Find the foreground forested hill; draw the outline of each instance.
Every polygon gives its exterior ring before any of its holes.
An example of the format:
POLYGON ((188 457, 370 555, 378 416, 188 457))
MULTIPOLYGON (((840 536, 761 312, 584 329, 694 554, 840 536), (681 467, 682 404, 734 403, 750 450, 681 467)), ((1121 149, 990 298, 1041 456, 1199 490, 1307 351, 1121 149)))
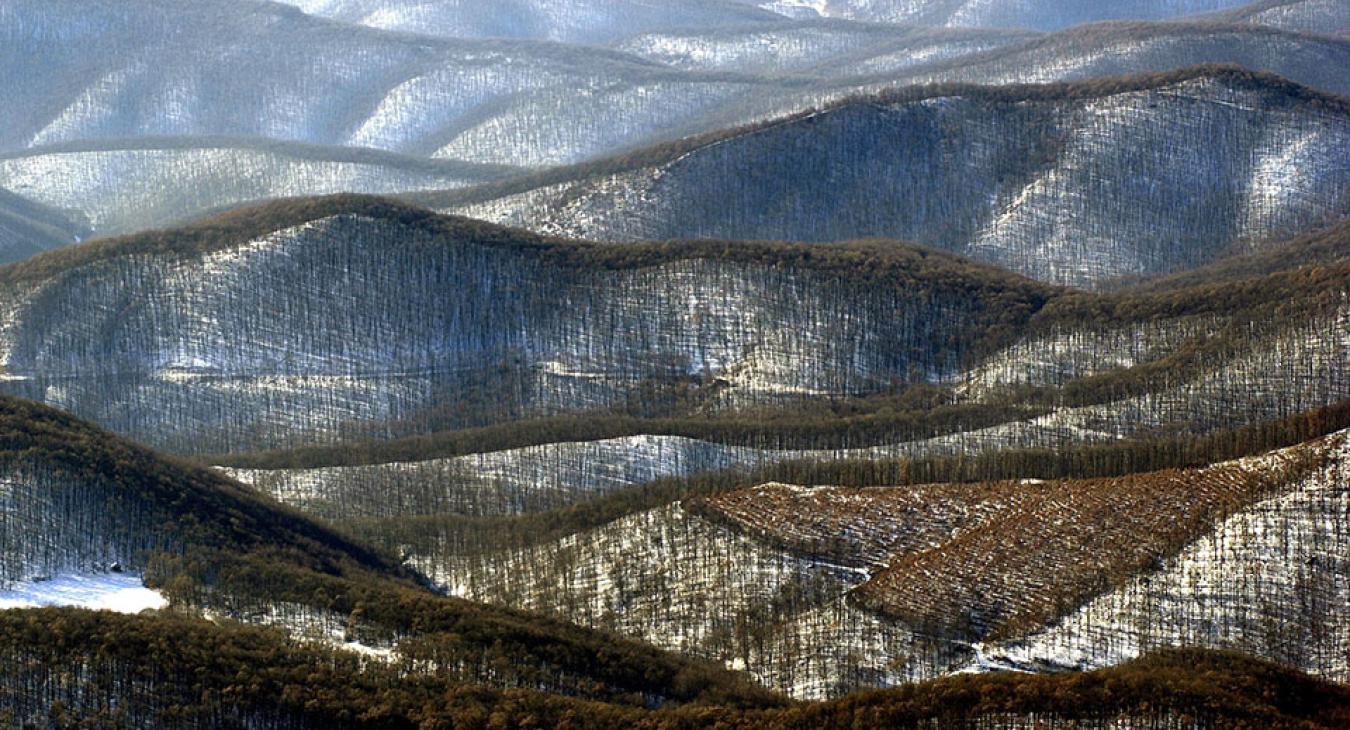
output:
MULTIPOLYGON (((630 703, 708 701, 773 705, 777 700, 744 680, 714 666, 548 618, 445 598, 426 588, 424 579, 394 559, 251 489, 206 470, 167 458, 32 401, 4 398, 0 400, 0 482, 6 486, 0 506, 0 590, 20 586, 38 596, 54 577, 112 572, 140 576, 169 601, 168 612, 229 622, 277 626, 284 640, 363 653, 389 663, 415 665, 419 673, 445 681, 502 686, 526 684, 543 690, 630 703)), ((145 623, 146 636, 172 636, 174 620, 164 614, 145 623)), ((51 704, 57 696, 20 691, 4 701, 51 704)), ((195 661, 190 653, 177 659, 195 661)))
POLYGON ((0 717, 13 724, 97 723, 98 727, 387 728, 463 727, 652 728, 779 728, 928 727, 939 721, 944 727, 1131 728, 1165 729, 1198 727, 1335 728, 1350 718, 1350 700, 1344 690, 1273 665, 1230 654, 1189 651, 1165 652, 1112 669, 1084 675, 959 677, 893 690, 864 694, 831 703, 764 710, 717 707, 650 710, 561 697, 523 688, 506 690, 452 685, 430 678, 409 678, 387 667, 364 665, 357 657, 294 645, 277 633, 168 618, 128 617, 70 611, 0 612, 0 656, 19 669, 0 680, 0 717), (1251 695, 1253 685, 1266 690, 1251 695))

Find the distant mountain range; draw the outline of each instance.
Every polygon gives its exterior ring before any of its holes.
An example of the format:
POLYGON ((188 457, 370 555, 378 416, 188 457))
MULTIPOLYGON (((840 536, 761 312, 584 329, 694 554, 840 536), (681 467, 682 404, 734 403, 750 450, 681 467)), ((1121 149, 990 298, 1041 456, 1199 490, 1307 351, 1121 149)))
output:
MULTIPOLYGON (((1172 23, 1110 23, 1047 34, 1018 30, 922 28, 829 20, 792 21, 731 3, 720 8, 764 21, 670 28, 620 23, 632 33, 614 42, 615 50, 523 40, 420 36, 352 26, 302 14, 287 6, 251 1, 226 11, 214 3, 13 3, 0 10, 0 35, 8 34, 0 65, 16 81, 0 114, 0 188, 56 211, 83 237, 168 226, 214 210, 273 197, 350 192, 386 194, 457 188, 544 166, 594 160, 687 135, 709 134, 911 84, 960 81, 984 84, 1043 82, 1172 69, 1203 63, 1236 63, 1334 93, 1350 93, 1350 43, 1331 36, 1286 32, 1252 24, 1172 23), (420 165, 428 156, 445 164, 420 165), (78 12, 84 24, 66 22, 78 12)), ((0 235, 0 262, 63 244, 75 238, 8 224, 0 235)), ((338 15, 386 16, 378 9, 329 6, 338 15)), ((878 235, 923 238, 899 229, 866 231, 878 235)), ((788 237, 812 238, 808 230, 788 237)))

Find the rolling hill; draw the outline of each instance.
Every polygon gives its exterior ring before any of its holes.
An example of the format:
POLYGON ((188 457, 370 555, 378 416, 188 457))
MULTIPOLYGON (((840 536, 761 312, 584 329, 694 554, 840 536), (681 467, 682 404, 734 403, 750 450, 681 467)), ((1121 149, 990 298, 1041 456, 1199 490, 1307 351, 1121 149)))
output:
POLYGON ((45 206, 0 188, 0 263, 8 263, 21 260, 38 252, 67 245, 78 241, 89 233, 87 226, 72 220, 68 214, 45 206))
POLYGON ((716 104, 767 82, 743 74, 691 74, 605 49, 521 40, 437 39, 352 26, 307 16, 284 5, 253 1, 224 4, 209 2, 21 2, 7 3, 0 17, 0 68, 14 80, 0 115, 0 150, 10 151, 76 141, 209 135, 256 137, 314 144, 366 147, 410 154, 509 165, 541 165, 572 161, 669 135, 716 104))
MULTIPOLYGON (((67 211, 86 226, 86 236, 128 233, 184 222, 213 211, 273 198, 346 192, 386 193, 453 188, 499 180, 514 173, 512 168, 410 157, 376 150, 315 145, 250 138, 191 137, 96 141, 36 148, 0 155, 0 188, 7 188, 51 208, 67 211)), ((28 247, 27 253, 71 243, 69 238, 28 247)))
POLYGON ((721 0, 676 0, 662 4, 638 0, 508 0, 487 5, 466 0, 427 2, 423 0, 284 0, 310 14, 378 28, 444 37, 467 38, 520 38, 592 45, 601 45, 639 33, 676 29, 713 28, 744 24, 777 25, 784 19, 776 14, 721 0))
POLYGON ((1338 159, 1350 133, 1346 102, 1268 76, 1225 68, 1199 68, 1161 75, 1038 87, 923 87, 839 102, 824 109, 509 183, 415 198, 441 209, 552 234, 604 240, 695 238, 831 241, 870 236, 901 238, 952 250, 1044 281, 1092 287, 1118 277, 1162 273, 1197 265, 1236 248, 1253 248, 1272 238, 1329 222, 1347 212, 1349 177, 1338 159))
POLYGON ((1166 19, 1242 5, 1245 0, 1128 0, 1112 3, 1101 3, 1090 0, 938 0, 934 2, 916 3, 898 0, 742 0, 763 7, 776 9, 801 8, 797 14, 891 23, 904 23, 927 26, 1029 28, 1040 30, 1055 30, 1084 23, 1116 19, 1166 19))
MULTIPOLYGON (((1344 398, 1344 343, 1343 263, 1277 271, 1262 278, 1149 294, 1094 297, 1043 285, 949 254, 887 241, 836 245, 696 242, 618 246, 549 239, 370 198, 338 197, 271 204, 229 214, 188 228, 89 242, 0 270, 0 385, 8 392, 47 401, 157 446, 198 453, 273 448, 395 436, 560 414, 603 414, 690 420, 670 434, 705 438, 723 427, 693 423, 718 414, 749 423, 723 437, 773 449, 868 447, 989 427, 993 442, 1110 433, 1182 423, 1201 430, 1254 418, 1280 417, 1344 398), (937 402, 968 406, 945 421, 910 417, 931 403, 902 404, 906 388, 937 386, 937 402), (842 424, 826 403, 870 398, 857 406, 865 419, 831 437, 842 424), (809 424, 780 438, 774 420, 809 424), (1301 382, 1296 399, 1275 384, 1301 382), (1045 349, 1059 353, 1055 363, 1040 363, 1045 349)), ((1336 247, 1314 236, 1301 245, 1336 247)))
POLYGON ((1350 9, 1335 0, 1258 0, 1249 4, 1218 12, 1206 17, 1224 21, 1258 24, 1294 30, 1345 35, 1350 32, 1350 9))
MULTIPOLYGON (((388 662, 421 661, 420 673, 461 684, 507 686, 526 680, 541 690, 641 704, 698 700, 776 704, 772 697, 722 670, 543 617, 447 599, 427 590, 419 576, 395 560, 250 489, 207 470, 161 456, 58 411, 27 401, 0 397, 0 477, 6 486, 0 509, 0 585, 26 584, 38 590, 55 576, 125 572, 140 575, 169 600, 175 614, 204 616, 216 622, 272 625, 321 653, 337 648, 385 657, 388 662)), ((144 619, 144 632, 169 636, 178 623, 168 617, 144 619)))
POLYGON ((0 0, 0 394, 0 726, 64 728, 468 728, 1173 730, 1350 727, 1350 15, 1325 0, 0 0))
POLYGON ((1342 576, 1344 432, 1286 451, 1198 469, 1134 474, 1109 479, 845 488, 770 485, 642 510, 594 527, 525 544, 476 552, 467 546, 419 549, 413 561, 457 595, 557 614, 749 669, 761 682, 796 696, 819 699, 864 686, 918 681, 967 668, 1079 668, 1114 664, 1155 646, 1190 645, 1236 648, 1344 681, 1344 622, 1342 576))

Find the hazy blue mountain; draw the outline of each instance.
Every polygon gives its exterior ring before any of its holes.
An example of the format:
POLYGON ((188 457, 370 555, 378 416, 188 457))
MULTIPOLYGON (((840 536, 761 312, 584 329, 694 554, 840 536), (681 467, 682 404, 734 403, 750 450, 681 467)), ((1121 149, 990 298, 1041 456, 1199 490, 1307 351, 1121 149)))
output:
POLYGON ((1350 6, 1340 0, 1259 0, 1250 4, 1204 16, 1207 19, 1229 22, 1243 22, 1308 32, 1343 35, 1350 34, 1350 6))
POLYGON ((771 25, 783 22, 782 16, 726 0, 668 0, 664 2, 637 0, 437 0, 281 0, 312 14, 366 26, 446 37, 471 38, 523 38, 586 44, 602 44, 641 33, 677 29, 710 29, 749 23, 771 25))
POLYGON ((1114 2, 1093 0, 742 0, 767 9, 784 11, 797 16, 819 16, 871 21, 939 26, 1024 28, 1054 30, 1088 22, 1117 19, 1164 19, 1229 8, 1243 4, 1246 0, 1121 0, 1114 2))
MULTIPOLYGON (((64 143, 0 155, 0 185, 47 206, 71 212, 89 228, 85 235, 109 235, 166 226, 218 209, 265 199, 345 192, 385 193, 452 188, 498 180, 513 173, 513 169, 412 157, 374 150, 244 138, 199 136, 188 138, 151 138, 64 143)), ((36 248, 47 248, 72 242, 67 237, 36 248)))
POLYGON ((0 187, 0 264, 20 260, 40 251, 67 245, 78 241, 90 233, 88 226, 78 215, 73 217, 67 212, 59 211, 13 193, 0 187))
POLYGON ((305 15, 293 8, 272 3, 151 0, 130 4, 116 0, 17 0, 0 7, 0 73, 11 79, 0 115, 0 150, 15 150, 88 139, 124 139, 153 136, 232 135, 383 149, 411 154, 507 164, 541 165, 574 161, 671 134, 731 98, 762 88, 767 83, 757 77, 723 73, 686 73, 615 51, 534 41, 430 38, 347 25, 305 15))

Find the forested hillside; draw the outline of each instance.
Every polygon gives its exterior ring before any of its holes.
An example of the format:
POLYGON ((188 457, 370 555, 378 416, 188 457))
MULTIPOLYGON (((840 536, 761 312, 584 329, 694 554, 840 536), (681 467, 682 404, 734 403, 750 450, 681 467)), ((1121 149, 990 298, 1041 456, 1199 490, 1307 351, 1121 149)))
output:
MULTIPOLYGON (((147 0, 136 3, 11 2, 0 16, 0 68, 15 79, 0 115, 0 191, 14 192, 71 220, 80 238, 169 226, 200 213, 273 197, 336 193, 407 193, 487 182, 519 170, 599 159, 654 143, 791 115, 853 97, 928 83, 1000 84, 1056 81, 1169 70, 1205 63, 1241 64, 1332 93, 1350 92, 1350 51, 1344 39, 1247 23, 1109 23, 1043 34, 1025 30, 917 27, 827 19, 794 21, 730 2, 701 2, 677 9, 563 2, 521 3, 515 21, 479 28, 511 39, 484 38, 466 16, 503 18, 503 4, 308 3, 306 9, 366 27, 305 15, 283 5, 251 1, 223 13, 209 0, 181 4, 147 0), (580 35, 611 38, 614 50, 525 39, 573 25, 580 35), (392 32, 417 28, 438 38, 392 32), (82 13, 83 25, 65 23, 71 13, 82 13), (439 33, 438 15, 456 32, 439 33)), ((0 247, 13 259, 75 240, 8 226, 0 232, 0 247)), ((913 239, 899 230, 879 234, 913 239)))
MULTIPOLYGON (((0 482, 6 486, 0 512, 0 577, 6 589, 21 583, 36 592, 56 575, 111 573, 137 574, 167 598, 174 613, 277 626, 294 640, 328 652, 332 647, 366 654, 396 665, 406 661, 431 678, 512 687, 525 682, 541 689, 635 703, 697 701, 776 703, 773 698, 724 671, 613 637, 544 618, 444 598, 426 589, 420 576, 393 559, 235 482, 202 469, 168 459, 59 412, 31 402, 0 398, 0 482)), ((165 615, 163 627, 145 626, 149 636, 172 634, 172 621, 165 615)), ((49 703, 58 698, 35 694, 26 700, 49 703)))
POLYGON ((863 726, 926 727, 937 721, 948 727, 1147 728, 1231 727, 1254 722, 1265 728, 1335 728, 1346 720, 1349 702, 1345 690, 1272 665, 1225 653, 1169 652, 1082 677, 1027 675, 953 678, 907 688, 866 694, 833 703, 766 710, 741 710, 722 707, 649 710, 564 698, 530 689, 497 690, 409 678, 383 667, 364 665, 354 658, 287 644, 274 633, 217 627, 208 624, 51 610, 38 613, 0 615, 0 654, 23 671, 7 676, 0 688, 0 710, 7 722, 43 725, 86 720, 110 728, 153 727, 344 728, 487 727, 638 728, 669 730, 700 727, 833 729, 863 726), (1253 684, 1269 688, 1260 696, 1249 694, 1253 684), (166 631, 174 632, 175 642, 160 641, 166 631))
POLYGON ((1255 248, 1269 239, 1330 222, 1346 213, 1349 179, 1334 150, 1344 149, 1350 129, 1346 102, 1268 77, 1230 69, 1208 68, 1122 81, 993 90, 968 87, 935 87, 842 102, 820 111, 515 183, 421 199, 444 209, 549 233, 608 240, 664 239, 694 237, 828 241, 870 236, 901 238, 956 251, 1045 281, 1091 287, 1121 276, 1163 273, 1204 263, 1233 248, 1255 248), (790 173, 804 167, 820 173, 804 177, 790 173))
MULTIPOLYGON (((79 246, 0 271, 7 294, 0 323, 3 389, 52 403, 154 444, 185 451, 218 452, 392 436, 554 414, 595 412, 641 418, 721 418, 770 424, 740 427, 742 443, 763 448, 857 448, 981 428, 1013 429, 1002 441, 1027 445, 1187 422, 1198 429, 1301 412, 1346 396, 1342 326, 1346 316, 1343 265, 1300 267, 1264 281, 1097 298, 1059 290, 941 253, 884 241, 823 247, 786 244, 671 243, 628 246, 560 242, 357 197, 255 208, 187 229, 79 246), (1055 367, 1038 368, 1028 359, 1048 346, 1062 353, 1055 367), (914 418, 931 405, 965 406, 955 412, 914 418), (1301 383, 1293 400, 1273 383, 1291 378, 1301 383), (854 406, 805 405, 820 399, 857 401, 854 406), (810 423, 850 416, 851 428, 810 423), (1027 423, 1005 410, 1011 404, 1038 419, 1027 423)), ((674 433, 713 438, 721 426, 695 424, 674 433)))
POLYGON ((1211 17, 1228 21, 1242 22, 1298 30, 1345 35, 1350 32, 1350 9, 1336 0, 1257 0, 1251 3, 1227 10, 1214 13, 1211 17))
POLYGON ((116 0, 0 0, 0 405, 0 726, 32 729, 293 728, 792 730, 1328 730, 1350 726, 1350 4, 1332 0, 116 0))
MULTIPOLYGON (((1349 396, 1343 364, 1346 356, 1344 264, 1308 265, 1253 279, 1149 293, 1094 296, 1048 287, 943 253, 889 241, 839 245, 675 243, 617 247, 541 238, 370 199, 334 198, 266 206, 169 232, 91 243, 0 271, 7 294, 0 323, 0 371, 6 391, 50 402, 152 444, 201 453, 388 437, 557 414, 637 418, 639 423, 594 429, 583 439, 652 434, 690 437, 776 450, 877 448, 879 453, 909 453, 914 447, 885 445, 953 435, 946 448, 1046 445, 1186 424, 1197 431, 1297 413, 1349 396), (1047 349, 1059 354, 1049 368, 1036 360, 1047 349), (1295 398, 1276 384, 1299 382, 1295 398)), ((1337 231, 1291 244, 1310 250, 1340 239, 1337 231)))

